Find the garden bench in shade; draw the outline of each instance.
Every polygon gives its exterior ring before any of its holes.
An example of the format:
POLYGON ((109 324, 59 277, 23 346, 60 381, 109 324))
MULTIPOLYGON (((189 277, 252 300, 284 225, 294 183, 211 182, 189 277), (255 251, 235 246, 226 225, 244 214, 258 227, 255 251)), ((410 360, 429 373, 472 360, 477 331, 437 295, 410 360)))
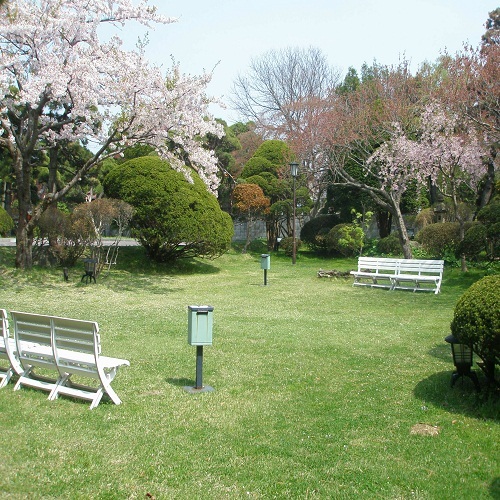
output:
POLYGON ((49 391, 49 399, 53 400, 62 395, 78 398, 91 401, 90 409, 96 408, 105 393, 117 406, 121 401, 111 385, 120 366, 129 366, 129 360, 102 356, 98 323, 97 322, 13 311, 11 313, 18 358, 23 370, 14 389, 18 389, 22 386, 34 387, 49 391), (53 378, 40 377, 35 374, 35 368, 47 369, 54 374, 53 378), (96 383, 92 386, 83 385, 74 381, 71 377, 95 379, 96 383))
POLYGON ((381 287, 393 290, 398 289, 405 289, 415 291, 431 291, 438 295, 440 291, 444 266, 444 260, 410 259, 387 258, 375 257, 359 257, 358 262, 358 270, 349 272, 354 276, 354 285, 362 286, 381 287))

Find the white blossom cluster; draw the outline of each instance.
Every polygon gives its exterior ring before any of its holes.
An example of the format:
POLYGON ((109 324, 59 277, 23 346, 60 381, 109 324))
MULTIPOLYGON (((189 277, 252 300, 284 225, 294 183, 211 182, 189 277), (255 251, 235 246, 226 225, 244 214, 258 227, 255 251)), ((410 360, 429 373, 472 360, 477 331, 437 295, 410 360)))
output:
POLYGON ((218 182, 215 153, 204 149, 200 138, 209 133, 221 136, 223 131, 207 111, 212 100, 204 94, 211 75, 207 74, 197 77, 183 75, 175 63, 166 73, 146 60, 142 46, 133 51, 123 51, 121 40, 116 36, 105 42, 99 39, 99 27, 104 24, 121 25, 133 20, 147 26, 172 23, 176 20, 158 15, 156 9, 143 0, 137 6, 128 0, 11 0, 0 7, 0 118, 4 136, 19 145, 21 140, 43 139, 51 143, 63 140, 76 141, 86 140, 97 144, 98 151, 117 151, 139 142, 151 144, 177 168, 185 170, 186 161, 196 170, 212 192, 216 192, 218 182), (16 121, 14 116, 31 118, 16 121))
POLYGON ((395 191, 405 192, 408 182, 416 180, 423 185, 429 177, 435 184, 439 178, 451 179, 455 185, 464 183, 474 189, 486 172, 486 167, 482 159, 486 156, 486 151, 472 127, 467 127, 466 123, 455 114, 446 111, 437 103, 430 103, 424 110, 421 116, 421 125, 418 139, 410 139, 402 129, 401 124, 393 123, 393 131, 391 140, 382 144, 368 160, 370 166, 376 165, 384 188, 389 188, 395 191))

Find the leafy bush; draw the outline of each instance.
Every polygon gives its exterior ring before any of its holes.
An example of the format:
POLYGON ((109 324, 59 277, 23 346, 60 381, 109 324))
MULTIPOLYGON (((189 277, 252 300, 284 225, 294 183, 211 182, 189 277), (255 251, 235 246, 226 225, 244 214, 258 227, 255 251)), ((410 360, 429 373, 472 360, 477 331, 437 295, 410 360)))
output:
POLYGON ((399 239, 398 235, 396 233, 392 233, 385 238, 380 239, 377 243, 377 249, 379 254, 386 255, 402 255, 402 246, 399 239))
POLYGON ((425 208, 420 211, 415 217, 414 226, 417 232, 421 230, 425 227, 432 224, 434 219, 434 213, 432 208, 425 208))
POLYGON ((486 226, 486 236, 488 243, 488 253, 490 258, 493 259, 500 255, 500 196, 497 195, 492 201, 478 212, 477 219, 486 226))
POLYGON ((308 244, 310 249, 317 252, 327 251, 326 237, 329 231, 336 225, 340 223, 339 217, 335 215, 319 215, 305 223, 302 228, 300 234, 301 240, 308 244))
POLYGON ((361 227, 355 224, 338 224, 331 229, 326 237, 327 247, 330 251, 337 252, 344 256, 352 256, 361 253, 364 242, 364 233, 361 227))
POLYGON ((458 246, 456 254, 458 256, 464 254, 471 260, 477 260, 482 252, 486 252, 488 244, 487 237, 487 230, 486 226, 480 223, 476 222, 466 231, 463 241, 458 246))
MULTIPOLYGON (((280 243, 279 248, 284 250, 285 255, 290 256, 292 256, 293 250, 293 238, 291 237, 287 237, 282 239, 280 243)), ((301 240, 296 238, 296 251, 298 251, 302 244, 301 240)))
POLYGON ((216 198, 211 194, 195 172, 191 172, 192 183, 187 181, 183 174, 171 168, 167 162, 157 157, 150 156, 133 159, 117 166, 111 170, 104 180, 105 191, 110 196, 125 201, 134 207, 135 211, 131 224, 133 235, 137 237, 152 259, 161 262, 171 262, 179 258, 196 256, 213 258, 223 254, 230 246, 233 233, 233 224, 230 216, 221 210, 216 198))
POLYGON ((495 364, 500 363, 500 275, 486 276, 474 284, 461 296, 456 305, 450 331, 461 343, 469 345, 474 351, 485 363, 485 371, 489 379, 493 381, 494 377, 495 364))
POLYGON ((90 219, 87 217, 77 213, 69 214, 54 206, 52 206, 44 212, 40 218, 36 232, 37 238, 35 242, 34 255, 34 260, 40 264, 59 264, 65 266, 73 266, 84 253, 95 237, 95 230, 90 219))
POLYGON ((458 223, 442 222, 443 223, 438 223, 426 225, 423 229, 418 232, 416 236, 416 241, 420 243, 426 252, 436 258, 444 258, 447 253, 455 254, 458 248, 460 241, 460 229, 458 223))
POLYGON ((10 231, 14 228, 14 221, 4 208, 0 207, 0 236, 4 236, 8 235, 10 231))

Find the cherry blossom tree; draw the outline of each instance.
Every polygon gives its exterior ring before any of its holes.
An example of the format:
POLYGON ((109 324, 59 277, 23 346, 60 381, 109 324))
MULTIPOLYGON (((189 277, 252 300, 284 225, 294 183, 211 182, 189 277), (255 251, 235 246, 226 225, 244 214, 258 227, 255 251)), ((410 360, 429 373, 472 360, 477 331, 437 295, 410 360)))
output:
POLYGON ((374 154, 378 148, 391 139, 397 140, 398 136, 404 131, 415 129, 414 122, 418 113, 420 98, 418 82, 410 74, 408 61, 402 61, 399 65, 392 67, 375 65, 367 78, 355 89, 349 92, 334 93, 329 96, 329 105, 318 119, 318 126, 315 164, 320 171, 329 171, 332 184, 346 186, 367 194, 379 208, 391 214, 398 231, 398 235, 406 258, 412 258, 410 243, 401 209, 401 200, 410 179, 410 166, 400 160, 397 150, 393 148, 393 142, 388 145, 384 155, 380 157, 374 154), (389 162, 390 155, 395 156, 389 162))
MULTIPOLYGON (((384 142, 370 158, 368 162, 377 162, 379 166, 379 174, 383 184, 388 183, 393 184, 392 190, 405 190, 408 180, 414 180, 424 186, 429 177, 433 184, 437 185, 444 196, 451 199, 455 218, 460 224, 460 236, 462 240, 465 233, 465 218, 459 209, 460 201, 460 187, 465 186, 472 192, 476 192, 480 181, 487 173, 486 164, 483 160, 487 152, 470 123, 444 107, 441 103, 433 102, 425 107, 420 120, 420 129, 417 139, 409 138, 403 131, 399 123, 394 124, 395 132, 391 140, 384 142)), ((462 257, 462 269, 466 270, 465 257, 462 257)))
POLYGON ((209 134, 220 136, 223 131, 206 110, 212 101, 205 93, 211 74, 194 77, 183 75, 176 62, 166 71, 147 62, 144 43, 140 42, 134 51, 125 51, 119 37, 111 36, 108 41, 103 38, 102 26, 121 27, 133 20, 147 27, 172 23, 174 19, 163 17, 145 0, 135 5, 129 0, 12 0, 0 6, 0 145, 7 149, 12 159, 19 206, 19 220, 17 230, 16 267, 31 268, 33 231, 40 214, 51 204, 59 200, 88 172, 108 156, 119 154, 126 147, 139 143, 150 144, 177 169, 182 169, 188 178, 190 167, 196 171, 214 194, 218 185, 216 162, 214 153, 204 148, 200 138, 209 134), (92 146, 93 155, 61 190, 54 189, 37 205, 31 201, 32 173, 42 152, 70 142, 81 142, 92 146))

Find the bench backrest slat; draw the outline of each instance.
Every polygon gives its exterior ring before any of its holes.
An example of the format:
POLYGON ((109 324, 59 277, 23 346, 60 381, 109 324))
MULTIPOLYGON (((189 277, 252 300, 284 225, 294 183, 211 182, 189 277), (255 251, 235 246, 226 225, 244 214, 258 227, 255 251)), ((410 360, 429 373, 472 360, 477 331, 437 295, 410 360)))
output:
POLYGON ((12 311, 11 314, 12 319, 17 338, 20 342, 35 343, 44 346, 51 347, 51 326, 49 317, 41 315, 12 311))
POLYGON ((96 322, 58 317, 52 317, 52 321, 54 329, 54 334, 55 346, 59 349, 71 350, 94 355, 96 347, 97 349, 97 354, 100 354, 100 341, 98 331, 98 326, 96 322))

